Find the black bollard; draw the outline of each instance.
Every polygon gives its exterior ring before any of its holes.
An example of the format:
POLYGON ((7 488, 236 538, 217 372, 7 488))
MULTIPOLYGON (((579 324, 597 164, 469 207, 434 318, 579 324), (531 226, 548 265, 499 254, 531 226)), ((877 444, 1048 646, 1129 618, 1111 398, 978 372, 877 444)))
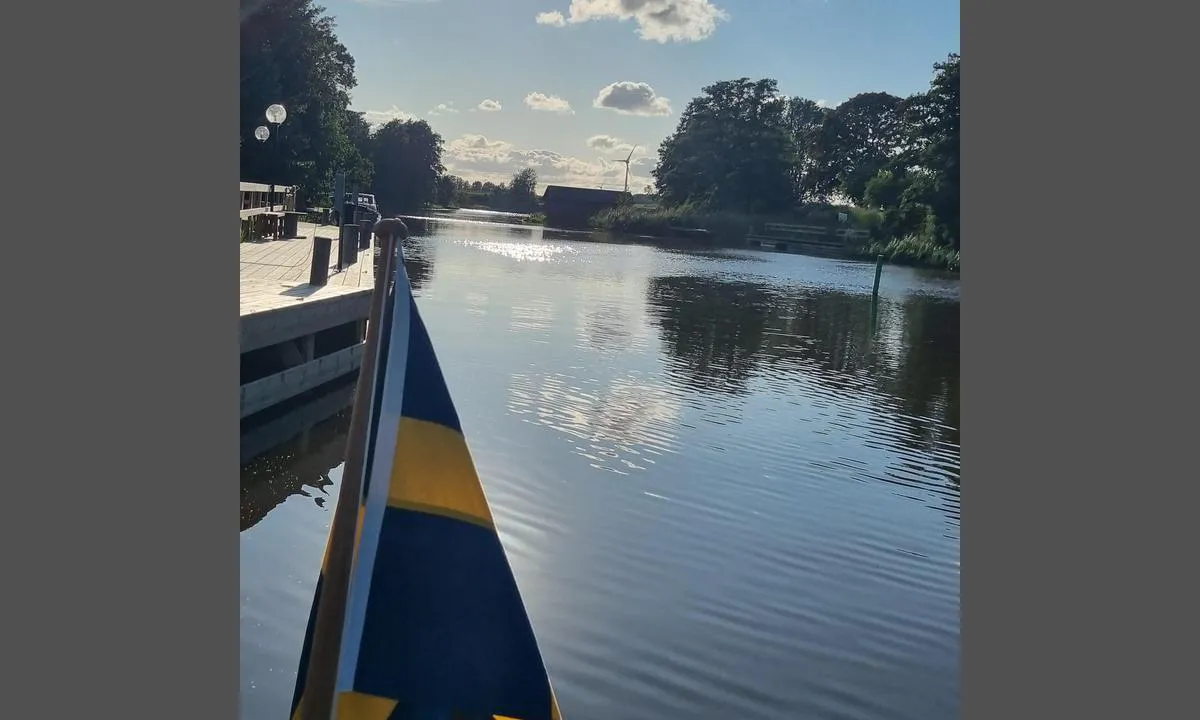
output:
POLYGON ((370 241, 372 229, 375 222, 368 218, 365 218, 359 221, 359 237, 358 250, 364 250, 370 247, 370 241))
POLYGON ((316 286, 323 286, 327 283, 332 240, 331 238, 316 236, 313 241, 313 250, 309 284, 316 286))
POLYGON ((338 269, 340 270, 354 262, 357 257, 357 250, 359 229, 357 225, 343 225, 341 229, 341 241, 339 245, 339 258, 338 269))
POLYGON ((283 235, 285 239, 290 239, 298 236, 299 213, 291 212, 287 212, 284 217, 284 230, 283 235))

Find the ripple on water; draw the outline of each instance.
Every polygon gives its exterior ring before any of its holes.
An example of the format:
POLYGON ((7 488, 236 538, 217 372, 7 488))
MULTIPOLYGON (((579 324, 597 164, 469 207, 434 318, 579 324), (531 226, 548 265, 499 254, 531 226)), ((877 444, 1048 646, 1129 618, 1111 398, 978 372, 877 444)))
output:
MULTIPOLYGON (((960 470, 957 419, 957 284, 897 268, 884 274, 876 331, 869 324, 873 265, 760 253, 709 254, 543 236, 541 229, 443 225, 416 241, 410 255, 426 262, 419 302, 468 433, 468 439, 565 714, 568 718, 853 718, 865 720, 927 720, 958 715, 960 470)), ((306 578, 319 560, 326 512, 308 500, 278 504, 243 541, 243 678, 253 677, 256 718, 287 711, 291 681, 273 683, 270 668, 294 668, 311 594, 306 578), (260 563, 254 573, 245 570, 249 555, 260 563)))
POLYGON ((602 388, 586 389, 576 376, 562 373, 546 376, 516 372, 510 377, 508 407, 511 414, 526 421, 544 426, 562 434, 576 454, 590 461, 594 468, 621 473, 644 469, 645 464, 654 462, 653 456, 673 451, 675 438, 674 427, 679 410, 678 401, 668 390, 628 376, 613 379, 602 388))

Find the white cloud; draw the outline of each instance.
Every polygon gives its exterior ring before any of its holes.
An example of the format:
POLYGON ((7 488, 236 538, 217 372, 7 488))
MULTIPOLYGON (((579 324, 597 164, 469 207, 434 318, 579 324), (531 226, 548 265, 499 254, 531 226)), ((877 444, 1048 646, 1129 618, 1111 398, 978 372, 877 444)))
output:
POLYGON ((440 103, 427 113, 432 116, 448 114, 455 114, 459 112, 459 110, 453 106, 453 102, 448 103, 440 103))
POLYGON ((728 13, 712 4, 709 0, 572 0, 566 17, 560 12, 555 11, 540 13, 537 17, 537 23, 559 26, 569 23, 575 24, 598 20, 634 21, 638 27, 638 34, 643 39, 662 43, 671 42, 693 42, 709 38, 715 31, 718 23, 729 19, 728 13))
POLYGON ((587 139, 586 143, 589 148, 601 151, 626 150, 632 149, 632 145, 620 139, 610 135, 601 134, 595 135, 587 139))
POLYGON ((653 88, 648 83, 627 81, 619 81, 602 88, 593 102, 593 107, 613 110, 622 114, 644 116, 663 116, 672 113, 668 99, 657 95, 653 88))
POLYGON ((502 109, 501 103, 499 101, 491 99, 485 99, 478 104, 477 109, 486 112, 496 112, 502 109))
POLYGON ((359 110, 368 124, 373 127, 377 127, 385 124, 393 120, 407 121, 414 119, 415 115, 401 110, 395 104, 388 110, 359 110))
MULTIPOLYGON (((467 134, 446 143, 442 159, 449 172, 471 181, 508 182, 514 173, 526 167, 532 167, 537 172, 540 186, 555 184, 592 188, 600 186, 611 189, 620 189, 624 182, 625 165, 601 158, 585 159, 543 149, 522 149, 507 141, 490 139, 480 134, 467 134)), ((651 176, 639 174, 638 166, 647 164, 640 158, 635 158, 630 176, 630 189, 638 191, 644 186, 653 182, 651 176)))
POLYGON ((557 27, 561 27, 566 24, 566 20, 562 13, 557 11, 550 11, 538 13, 535 19, 537 24, 547 25, 557 27))
POLYGON ((559 97, 538 92, 531 92, 524 99, 525 104, 533 110, 570 114, 574 113, 569 104, 565 99, 559 97))

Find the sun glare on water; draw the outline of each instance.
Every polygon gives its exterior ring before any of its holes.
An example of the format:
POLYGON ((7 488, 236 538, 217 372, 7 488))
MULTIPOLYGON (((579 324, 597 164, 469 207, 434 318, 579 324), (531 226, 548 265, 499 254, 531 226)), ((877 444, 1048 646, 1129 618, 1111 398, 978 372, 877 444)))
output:
POLYGON ((503 242, 480 240, 468 240, 465 244, 478 249, 511 258, 518 261, 545 262, 559 259, 578 252, 569 246, 542 242, 503 242))

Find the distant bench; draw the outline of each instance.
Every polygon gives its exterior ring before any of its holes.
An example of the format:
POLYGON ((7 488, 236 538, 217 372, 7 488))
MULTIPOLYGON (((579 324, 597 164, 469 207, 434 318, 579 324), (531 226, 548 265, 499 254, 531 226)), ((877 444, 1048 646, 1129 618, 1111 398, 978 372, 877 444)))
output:
POLYGON ((297 230, 299 219, 304 213, 288 211, 277 211, 264 208, 254 208, 240 211, 243 239, 258 239, 266 237, 271 237, 278 239, 294 236, 297 230))
POLYGON ((836 237, 846 241, 854 239, 865 240, 868 236, 868 232, 864 230, 848 228, 830 228, 825 226, 809 225, 796 225, 770 222, 763 225, 764 232, 770 234, 778 234, 794 236, 816 236, 820 238, 836 237))

